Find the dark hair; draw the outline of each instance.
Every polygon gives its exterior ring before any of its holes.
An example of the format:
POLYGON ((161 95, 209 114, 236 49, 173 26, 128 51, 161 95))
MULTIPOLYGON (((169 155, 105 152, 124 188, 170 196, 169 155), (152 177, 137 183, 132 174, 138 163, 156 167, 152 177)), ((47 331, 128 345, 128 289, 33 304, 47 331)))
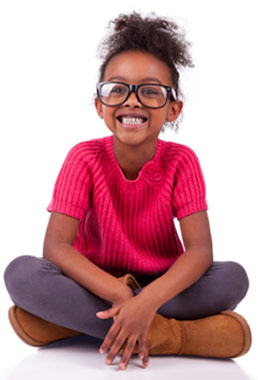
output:
MULTIPOLYGON (((179 31, 179 27, 175 22, 164 17, 157 17, 153 11, 149 17, 143 18, 139 13, 134 12, 128 15, 122 13, 116 18, 110 21, 108 25, 109 33, 100 43, 98 47, 98 55, 102 62, 99 71, 99 81, 103 80, 105 70, 107 65, 114 56, 120 53, 132 50, 138 50, 150 53, 168 65, 171 71, 171 77, 177 94, 183 96, 182 92, 179 86, 179 74, 178 70, 182 67, 194 67, 192 60, 188 50, 192 43, 186 41, 184 33, 179 31)), ((166 126, 172 127, 175 125, 177 130, 178 124, 178 120, 174 123, 166 123, 166 126)), ((164 133, 164 128, 161 129, 164 133)))

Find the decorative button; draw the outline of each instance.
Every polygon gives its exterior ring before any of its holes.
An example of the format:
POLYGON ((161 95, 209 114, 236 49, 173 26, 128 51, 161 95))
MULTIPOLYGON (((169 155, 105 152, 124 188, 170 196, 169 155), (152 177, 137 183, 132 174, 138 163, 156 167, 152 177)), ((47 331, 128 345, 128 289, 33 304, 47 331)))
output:
POLYGON ((161 173, 157 172, 155 172, 153 176, 154 180, 157 182, 159 182, 160 181, 162 177, 161 173))
POLYGON ((154 184, 157 185, 159 185, 163 183, 163 174, 161 170, 154 165, 152 164, 148 166, 146 171, 148 179, 154 184))
POLYGON ((147 172, 148 174, 152 174, 157 170, 155 165, 152 164, 147 167, 147 172))

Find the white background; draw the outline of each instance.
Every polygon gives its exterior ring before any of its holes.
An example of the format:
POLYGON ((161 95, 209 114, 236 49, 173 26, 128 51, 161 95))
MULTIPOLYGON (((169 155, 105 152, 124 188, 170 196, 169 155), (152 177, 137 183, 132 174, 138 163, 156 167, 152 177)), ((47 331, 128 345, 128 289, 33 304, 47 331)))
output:
MULTIPOLYGON (((257 109, 258 67, 257 40, 258 30, 256 1, 218 0, 137 1, 123 2, 114 0, 93 2, 75 0, 15 1, 0 1, 0 110, 1 198, 1 275, 11 259, 24 254, 41 255, 44 236, 49 216, 46 208, 50 200, 55 180, 68 150, 78 142, 110 135, 110 131, 98 117, 94 107, 93 98, 100 63, 96 57, 96 47, 104 35, 108 21, 123 12, 140 11, 144 15, 154 11, 157 15, 172 17, 187 31, 186 37, 194 44, 191 50, 195 67, 181 74, 181 83, 185 96, 184 119, 177 134, 170 130, 158 137, 164 140, 180 142, 191 147, 198 156, 205 176, 215 260, 235 260, 245 267, 250 279, 250 290, 237 309, 250 322, 254 340, 252 348, 247 355, 234 361, 251 378, 258 378, 255 361, 257 356, 255 307, 257 303, 257 157, 257 109)), ((15 373, 7 375, 22 359, 35 355, 36 349, 26 346, 15 336, 8 323, 7 310, 11 303, 2 280, 0 284, 1 298, 2 346, 5 350, 5 360, 1 367, 3 378, 17 378, 15 373)), ((186 373, 180 371, 182 380, 188 378, 186 373)), ((23 367, 25 378, 30 377, 23 367)), ((151 367, 147 374, 151 377, 151 367)), ((72 368, 76 371, 76 363, 72 368)))

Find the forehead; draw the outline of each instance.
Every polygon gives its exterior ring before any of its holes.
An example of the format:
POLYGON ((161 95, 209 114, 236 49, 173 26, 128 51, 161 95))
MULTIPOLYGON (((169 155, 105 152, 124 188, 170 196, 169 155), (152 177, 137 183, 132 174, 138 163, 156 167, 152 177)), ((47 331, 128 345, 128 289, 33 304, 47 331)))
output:
POLYGON ((123 80, 127 82, 136 84, 145 81, 154 82, 154 80, 161 83, 169 85, 172 84, 172 76, 171 71, 168 65, 150 53, 138 51, 129 51, 118 54, 111 59, 107 65, 106 68, 103 80, 107 81, 110 80, 123 80))

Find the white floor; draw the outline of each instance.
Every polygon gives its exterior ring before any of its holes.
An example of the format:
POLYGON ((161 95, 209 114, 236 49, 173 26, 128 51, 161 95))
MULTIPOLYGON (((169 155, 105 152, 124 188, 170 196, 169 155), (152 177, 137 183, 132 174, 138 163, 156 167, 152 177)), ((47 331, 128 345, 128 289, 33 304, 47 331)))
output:
POLYGON ((9 380, 50 380, 69 379, 73 378, 77 380, 84 379, 113 379, 120 378, 127 379, 133 376, 141 376, 141 380, 146 379, 188 379, 206 379, 228 379, 236 380, 253 379, 258 379, 257 360, 258 351, 256 342, 257 332, 255 314, 247 311, 247 303, 236 310, 247 318, 249 314, 248 321, 252 328, 253 342, 251 349, 245 356, 234 359, 209 359, 193 357, 159 356, 149 356, 149 368, 143 368, 141 362, 136 355, 132 357, 126 370, 122 371, 118 369, 119 355, 110 367, 105 364, 105 355, 101 355, 98 351, 101 341, 88 336, 69 339, 41 348, 33 348, 23 343, 16 335, 9 324, 7 316, 7 310, 12 304, 7 295, 1 292, 3 296, 1 303, 1 315, 2 327, 1 332, 2 342, 0 373, 0 379, 9 380))

